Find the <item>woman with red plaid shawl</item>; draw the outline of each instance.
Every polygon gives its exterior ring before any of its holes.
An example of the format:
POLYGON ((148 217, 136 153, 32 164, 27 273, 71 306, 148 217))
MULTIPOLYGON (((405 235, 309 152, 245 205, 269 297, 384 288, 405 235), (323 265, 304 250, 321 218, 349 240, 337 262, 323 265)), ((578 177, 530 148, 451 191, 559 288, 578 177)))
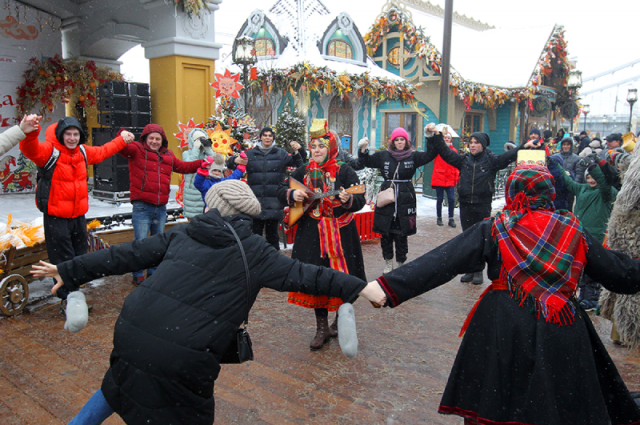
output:
MULTIPOLYGON (((330 267, 360 278, 366 280, 363 257, 357 228, 352 214, 361 209, 365 204, 364 194, 350 194, 343 190, 338 196, 325 197, 312 205, 298 222, 291 258, 310 264, 330 267)), ((310 157, 308 164, 302 166, 292 173, 292 177, 317 193, 327 192, 360 184, 358 176, 350 166, 336 160, 339 150, 335 136, 329 132, 326 119, 315 119, 310 130, 311 141, 309 145, 310 157)), ((310 344, 311 350, 320 350, 330 338, 338 336, 337 317, 330 327, 328 323, 328 312, 337 310, 342 303, 341 299, 290 292, 288 302, 305 307, 314 309, 317 323, 317 332, 310 344)), ((304 191, 290 189, 287 181, 278 189, 278 196, 281 202, 291 204, 305 200, 308 196, 304 191)))
POLYGON ((464 336, 439 407, 439 413, 463 416, 466 424, 616 425, 640 424, 640 409, 634 402, 587 315, 576 300, 577 282, 583 272, 612 290, 627 294, 640 291, 640 262, 618 252, 606 250, 581 228, 579 221, 569 212, 556 212, 552 204, 555 194, 552 176, 546 168, 538 166, 519 166, 508 178, 506 189, 506 205, 502 212, 473 226, 457 237, 412 262, 410 267, 402 267, 377 279, 387 294, 387 306, 393 307, 448 282, 458 274, 481 270, 486 262, 492 283, 482 295, 467 318, 461 332, 464 336))

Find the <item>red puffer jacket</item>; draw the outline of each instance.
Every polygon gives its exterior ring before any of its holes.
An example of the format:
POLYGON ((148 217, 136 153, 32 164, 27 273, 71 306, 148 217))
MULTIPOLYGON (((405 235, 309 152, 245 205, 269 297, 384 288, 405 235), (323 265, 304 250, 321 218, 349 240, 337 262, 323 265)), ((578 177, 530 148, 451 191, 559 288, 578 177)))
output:
MULTIPOLYGON (((435 159, 431 183, 432 188, 437 186, 440 187, 452 187, 456 185, 459 180, 460 173, 458 169, 450 165, 443 160, 439 154, 435 159)), ((450 148, 457 153, 457 149, 451 145, 450 148)))
MULTIPOLYGON (((183 174, 191 174, 196 172, 203 161, 199 160, 188 162, 184 162, 176 158, 173 152, 167 148, 168 144, 162 130, 163 142, 162 147, 156 152, 152 151, 146 143, 146 135, 152 132, 161 132, 153 127, 151 132, 145 127, 141 137, 141 141, 133 141, 118 153, 129 159, 130 189, 130 201, 142 201, 157 205, 167 205, 169 196, 171 176, 172 171, 183 174)), ((149 126, 157 127, 161 130, 160 126, 150 124, 149 126)))
MULTIPOLYGON (((59 142, 56 136, 56 130, 58 122, 47 127, 45 142, 41 143, 38 140, 39 130, 29 133, 25 139, 20 142, 20 149, 23 153, 27 157, 39 167, 43 167, 49 159, 54 147, 60 151, 60 155, 57 161, 52 177, 48 201, 48 215, 64 218, 74 218, 84 215, 88 210, 88 199, 87 168, 84 157, 79 148, 69 149, 63 144, 59 142)), ((118 136, 112 141, 101 146, 85 146, 88 165, 97 164, 115 154, 126 145, 122 137, 118 136)))

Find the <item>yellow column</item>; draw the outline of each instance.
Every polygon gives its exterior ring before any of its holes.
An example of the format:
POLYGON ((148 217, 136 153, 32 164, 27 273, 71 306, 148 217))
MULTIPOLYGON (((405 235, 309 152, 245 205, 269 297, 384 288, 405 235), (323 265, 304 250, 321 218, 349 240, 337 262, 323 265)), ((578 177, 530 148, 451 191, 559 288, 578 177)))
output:
MULTIPOLYGON (((178 132, 178 122, 186 123, 189 119, 193 118, 195 123, 203 122, 210 116, 214 114, 215 106, 214 91, 209 84, 214 81, 215 60, 173 55, 149 59, 150 73, 150 88, 152 112, 152 122, 163 127, 169 141, 169 147, 177 157, 181 159, 181 152, 179 148, 179 141, 172 134, 178 132)), ((172 184, 179 184, 179 175, 174 173, 172 177, 172 184)))

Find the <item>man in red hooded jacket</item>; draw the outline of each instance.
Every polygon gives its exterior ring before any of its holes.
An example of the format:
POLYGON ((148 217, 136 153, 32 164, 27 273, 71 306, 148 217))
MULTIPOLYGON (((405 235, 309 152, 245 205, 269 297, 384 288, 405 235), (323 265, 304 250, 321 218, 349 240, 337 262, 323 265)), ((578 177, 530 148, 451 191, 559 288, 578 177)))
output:
MULTIPOLYGON (((40 181, 39 184, 46 185, 49 190, 45 193, 39 192, 40 196, 38 208, 42 211, 45 237, 49 259, 53 264, 59 264, 87 252, 87 235, 85 215, 88 209, 87 165, 99 163, 115 154, 134 138, 133 134, 125 131, 115 139, 102 146, 83 146, 84 154, 80 147, 86 140, 86 136, 79 121, 73 117, 66 117, 47 127, 45 141, 41 144, 38 140, 40 128, 30 133, 21 141, 19 146, 22 153, 39 167, 43 168, 59 152, 49 181, 40 181)), ((67 292, 56 294, 66 300, 67 292)))
MULTIPOLYGON (((168 141, 162 126, 155 124, 148 124, 144 128, 139 141, 135 141, 121 150, 120 154, 129 160, 130 186, 130 198, 133 205, 132 222, 134 229, 134 239, 139 240, 164 232, 166 217, 166 205, 169 199, 171 176, 172 172, 184 174, 193 174, 202 166, 203 160, 184 162, 176 158, 172 151, 168 147, 168 141)), ((133 272, 133 284, 137 286, 144 280, 144 271, 133 272)), ((147 269, 147 278, 154 272, 156 268, 147 269)))

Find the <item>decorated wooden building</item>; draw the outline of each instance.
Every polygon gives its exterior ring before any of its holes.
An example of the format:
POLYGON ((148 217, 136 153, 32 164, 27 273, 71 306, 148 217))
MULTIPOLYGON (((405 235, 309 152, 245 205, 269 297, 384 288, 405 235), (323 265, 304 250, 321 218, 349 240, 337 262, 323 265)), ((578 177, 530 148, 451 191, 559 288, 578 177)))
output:
MULTIPOLYGON (((364 39, 351 17, 347 13, 333 14, 318 0, 301 0, 293 1, 279 0, 268 11, 258 10, 253 11, 238 32, 237 37, 248 36, 255 39, 258 62, 256 79, 251 82, 247 110, 259 126, 275 125, 278 117, 285 108, 298 110, 309 123, 315 118, 328 118, 331 127, 343 140, 343 148, 355 151, 358 139, 364 136, 370 137, 376 130, 376 104, 380 102, 390 102, 407 105, 414 102, 415 87, 401 76, 385 70, 379 66, 369 57, 364 39)), ((229 57, 222 65, 236 72, 240 70, 229 57)))
MULTIPOLYGON (((511 29, 497 29, 456 13, 453 20, 450 88, 449 97, 448 122, 463 138, 476 130, 490 134, 492 150, 499 152, 506 141, 522 141, 532 128, 556 130, 571 110, 571 100, 565 85, 571 65, 568 60, 563 27, 557 26, 511 29)), ((427 122, 439 122, 441 53, 436 46, 442 46, 444 11, 439 7, 421 0, 387 1, 378 17, 364 37, 368 53, 379 67, 400 77, 417 87, 415 102, 404 104, 389 99, 378 103, 374 119, 380 124, 375 143, 383 144, 394 127, 403 126, 419 144, 422 139, 422 129, 427 122)))

